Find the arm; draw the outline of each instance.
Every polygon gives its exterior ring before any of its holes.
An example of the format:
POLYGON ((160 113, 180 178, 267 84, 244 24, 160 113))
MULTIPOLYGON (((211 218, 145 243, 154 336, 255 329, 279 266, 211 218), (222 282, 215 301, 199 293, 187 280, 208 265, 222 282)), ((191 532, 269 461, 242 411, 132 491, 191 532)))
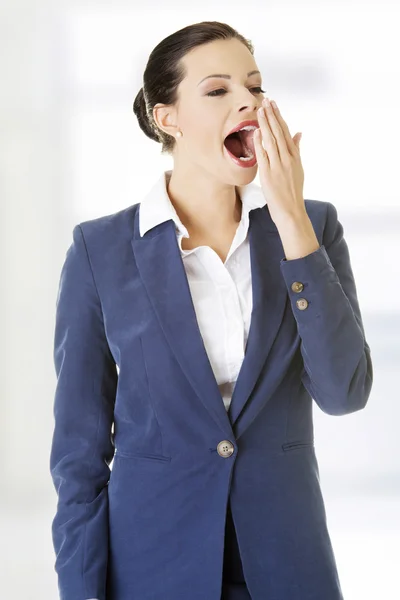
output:
POLYGON ((317 250, 305 256, 291 260, 281 259, 281 271, 285 281, 301 341, 301 349, 304 365, 302 376, 302 382, 323 412, 332 415, 342 415, 364 409, 370 394, 373 378, 373 372, 369 345, 366 341, 347 244, 343 236, 343 227, 337 217, 337 211, 334 205, 327 202, 327 218, 322 245, 317 250), (304 287, 299 293, 291 289, 294 282, 302 283, 304 287), (298 299, 305 299, 309 304, 302 311, 297 304, 298 299))
POLYGON ((57 378, 54 406, 55 425, 53 435, 50 459, 51 476, 58 495, 57 509, 52 526, 53 543, 56 554, 55 569, 58 575, 58 584, 61 600, 85 600, 91 598, 106 600, 106 578, 108 554, 108 496, 107 486, 110 473, 109 465, 114 455, 114 449, 111 432, 117 380, 116 366, 106 340, 101 307, 81 228, 78 224, 73 231, 73 241, 67 252, 60 279, 56 308, 56 320, 54 342, 54 361, 57 378))

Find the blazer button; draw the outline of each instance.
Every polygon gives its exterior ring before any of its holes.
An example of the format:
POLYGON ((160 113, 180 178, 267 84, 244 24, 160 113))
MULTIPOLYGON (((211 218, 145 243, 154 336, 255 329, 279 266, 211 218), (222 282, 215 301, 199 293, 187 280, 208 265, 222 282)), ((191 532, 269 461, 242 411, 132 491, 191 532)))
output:
POLYGON ((217 449, 219 455, 225 458, 228 457, 232 455, 234 451, 234 447, 232 443, 231 442, 227 440, 223 440, 218 444, 217 449))
POLYGON ((291 286, 292 291, 298 293, 302 291, 303 291, 304 287, 302 283, 300 282, 293 282, 291 286))
POLYGON ((305 310, 308 306, 308 302, 306 299, 302 298, 298 300, 297 299, 296 304, 300 311, 301 310, 305 310))

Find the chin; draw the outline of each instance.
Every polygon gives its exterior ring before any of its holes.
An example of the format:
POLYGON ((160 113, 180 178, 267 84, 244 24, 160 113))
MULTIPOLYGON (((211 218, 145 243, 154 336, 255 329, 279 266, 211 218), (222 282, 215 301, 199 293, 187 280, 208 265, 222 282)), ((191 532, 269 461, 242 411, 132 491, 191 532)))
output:
POLYGON ((258 164, 256 163, 253 167, 245 168, 236 167, 233 164, 233 169, 229 169, 232 174, 231 177, 236 185, 246 185, 252 182, 255 178, 257 174, 258 170, 258 164))

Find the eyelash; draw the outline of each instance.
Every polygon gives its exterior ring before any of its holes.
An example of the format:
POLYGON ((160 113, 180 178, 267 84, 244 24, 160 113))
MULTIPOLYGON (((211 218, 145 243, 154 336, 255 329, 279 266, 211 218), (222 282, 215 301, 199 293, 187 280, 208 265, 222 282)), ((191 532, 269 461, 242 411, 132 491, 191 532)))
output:
MULTIPOLYGON (((221 94, 216 93, 222 91, 224 92, 227 91, 221 88, 216 90, 215 90, 205 95, 210 96, 221 96, 221 94)), ((256 90, 260 90, 256 93, 265 93, 265 91, 260 87, 254 87, 249 89, 256 90)))

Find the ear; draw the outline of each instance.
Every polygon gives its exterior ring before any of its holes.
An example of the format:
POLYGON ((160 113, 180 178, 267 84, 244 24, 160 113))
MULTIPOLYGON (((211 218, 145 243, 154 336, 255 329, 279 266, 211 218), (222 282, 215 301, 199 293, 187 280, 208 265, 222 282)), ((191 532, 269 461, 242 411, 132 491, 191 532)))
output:
POLYGON ((153 111, 153 117, 159 129, 160 129, 172 136, 175 137, 176 134, 177 126, 173 125, 174 120, 175 116, 173 107, 172 106, 159 103, 154 106, 153 111))

